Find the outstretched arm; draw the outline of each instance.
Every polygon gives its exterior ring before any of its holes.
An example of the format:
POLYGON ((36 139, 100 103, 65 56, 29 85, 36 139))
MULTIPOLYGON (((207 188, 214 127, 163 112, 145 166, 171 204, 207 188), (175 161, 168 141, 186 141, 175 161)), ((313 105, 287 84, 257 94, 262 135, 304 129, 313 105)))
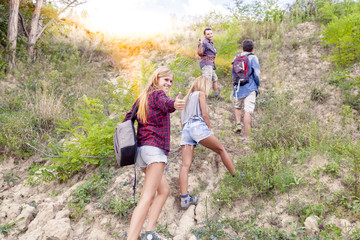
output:
POLYGON ((185 105, 185 101, 181 99, 181 93, 179 93, 175 100, 170 99, 165 93, 164 91, 160 91, 157 93, 156 102, 158 107, 162 112, 166 112, 171 113, 175 111, 176 110, 180 110, 184 109, 185 105))

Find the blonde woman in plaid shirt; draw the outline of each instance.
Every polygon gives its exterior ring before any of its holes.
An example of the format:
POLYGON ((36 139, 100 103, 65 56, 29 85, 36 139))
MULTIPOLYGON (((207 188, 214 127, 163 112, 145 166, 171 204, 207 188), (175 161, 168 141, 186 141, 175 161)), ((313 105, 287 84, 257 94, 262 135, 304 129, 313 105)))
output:
MULTIPOLYGON (((160 240, 165 238, 160 237, 156 232, 156 224, 162 208, 170 193, 170 187, 164 175, 164 169, 170 149, 170 114, 176 110, 183 110, 186 101, 180 99, 181 93, 173 100, 166 95, 170 89, 172 85, 174 77, 173 73, 167 68, 159 68, 152 74, 148 85, 134 104, 132 110, 137 102, 139 106, 137 114, 138 128, 137 127, 138 152, 138 156, 135 163, 140 167, 145 174, 145 179, 140 199, 132 215, 127 240, 137 240, 147 215, 148 215, 148 222, 144 239, 160 240)), ((126 116, 124 121, 130 119, 131 111, 126 116)))

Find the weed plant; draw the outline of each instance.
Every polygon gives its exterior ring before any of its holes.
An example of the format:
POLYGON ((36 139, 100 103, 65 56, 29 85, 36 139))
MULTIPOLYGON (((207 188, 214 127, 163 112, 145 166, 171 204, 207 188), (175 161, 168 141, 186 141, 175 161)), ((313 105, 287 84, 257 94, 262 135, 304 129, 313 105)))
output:
POLYGON ((124 199, 123 197, 117 198, 111 197, 111 199, 106 199, 106 198, 101 201, 101 206, 100 204, 101 209, 105 210, 118 216, 120 219, 125 220, 129 220, 128 216, 131 214, 136 206, 136 202, 135 204, 133 198, 124 199))
POLYGON ((225 231, 226 226, 226 222, 222 220, 215 216, 211 217, 208 216, 207 205, 207 198, 206 200, 206 212, 205 221, 201 223, 199 223, 199 227, 195 229, 192 230, 192 232, 196 237, 197 239, 201 239, 205 240, 210 239, 237 239, 225 231))
POLYGON ((304 182, 296 173, 291 170, 292 166, 300 161, 295 154, 296 150, 289 151, 285 148, 275 149, 268 149, 264 148, 263 150, 251 155, 238 159, 235 168, 245 172, 245 177, 238 175, 234 178, 232 176, 226 175, 220 182, 219 191, 215 192, 213 196, 215 201, 222 206, 232 207, 233 202, 244 197, 255 197, 257 196, 271 194, 275 189, 281 192, 287 192, 290 188, 302 185, 304 182))
POLYGON ((24 220, 24 217, 21 218, 15 221, 9 223, 5 223, 0 225, 0 233, 3 234, 4 237, 8 236, 8 233, 9 235, 11 229, 16 226, 17 223, 24 220))
POLYGON ((88 180, 83 184, 76 188, 76 190, 74 191, 72 199, 68 203, 70 211, 70 216, 75 222, 83 215, 84 211, 84 207, 90 202, 93 197, 97 199, 101 198, 106 191, 108 185, 112 177, 113 176, 111 172, 103 172, 105 173, 95 174, 88 180))
POLYGON ((157 224, 157 232, 161 233, 164 237, 171 238, 175 237, 169 232, 168 228, 168 224, 167 223, 163 225, 161 224, 157 224))
MULTIPOLYGON (((274 92, 269 92, 259 96, 259 107, 265 111, 260 118, 258 123, 260 127, 259 129, 254 129, 252 133, 254 140, 254 150, 260 150, 264 148, 280 148, 282 147, 289 148, 293 147, 298 149, 306 147, 310 145, 311 138, 311 134, 318 131, 318 129, 312 129, 315 127, 312 123, 314 120, 312 116, 306 111, 296 108, 290 104, 291 96, 292 96, 290 92, 283 94, 278 94, 274 92)), ((317 139, 318 139, 318 136, 312 136, 317 139)))

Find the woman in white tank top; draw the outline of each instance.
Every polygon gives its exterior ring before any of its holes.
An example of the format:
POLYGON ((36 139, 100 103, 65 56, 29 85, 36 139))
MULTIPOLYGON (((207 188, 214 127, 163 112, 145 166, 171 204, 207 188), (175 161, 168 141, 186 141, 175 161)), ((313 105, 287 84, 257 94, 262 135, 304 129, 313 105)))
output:
POLYGON ((209 81, 203 76, 199 76, 192 84, 188 93, 185 98, 186 104, 185 109, 181 112, 182 132, 181 146, 182 156, 182 165, 180 171, 179 177, 181 200, 181 206, 185 211, 191 204, 196 204, 198 199, 189 195, 188 190, 188 175, 191 165, 195 146, 200 143, 202 145, 212 150, 220 155, 223 163, 229 171, 231 175, 235 176, 235 170, 234 165, 227 152, 223 146, 211 131, 210 121, 206 101, 211 86, 209 81))

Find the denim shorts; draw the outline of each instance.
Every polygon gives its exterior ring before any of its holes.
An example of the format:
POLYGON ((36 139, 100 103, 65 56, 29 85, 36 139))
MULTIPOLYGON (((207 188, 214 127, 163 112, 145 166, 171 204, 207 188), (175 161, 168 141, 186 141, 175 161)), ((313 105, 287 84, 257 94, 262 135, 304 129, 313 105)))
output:
POLYGON ((165 154, 163 149, 157 147, 146 145, 138 147, 137 152, 137 156, 136 163, 138 167, 145 168, 152 163, 162 162, 167 163, 167 155, 165 154))
POLYGON ((195 119, 197 120, 191 120, 185 124, 182 132, 181 141, 181 146, 184 145, 196 145, 202 140, 208 137, 212 134, 205 122, 201 120, 195 119))

